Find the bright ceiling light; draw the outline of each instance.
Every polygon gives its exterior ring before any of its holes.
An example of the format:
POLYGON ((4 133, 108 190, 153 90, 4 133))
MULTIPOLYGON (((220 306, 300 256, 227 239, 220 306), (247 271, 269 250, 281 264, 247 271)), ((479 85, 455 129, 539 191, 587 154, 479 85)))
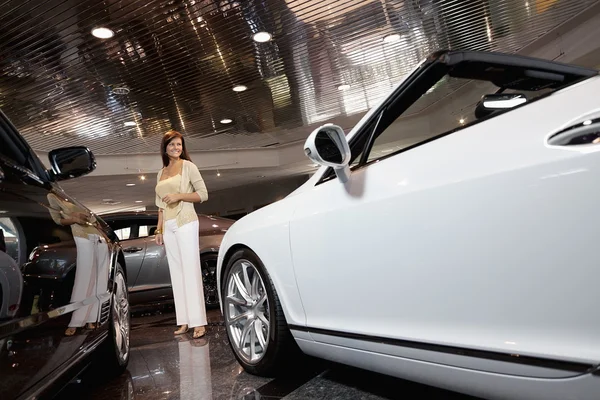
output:
POLYGON ((592 123, 592 121, 591 120, 587 120, 583 122, 583 125, 591 125, 592 123))
POLYGON ((134 183, 130 183, 126 184, 126 186, 131 187, 137 185, 134 183))
POLYGON ((233 87, 233 91, 238 92, 242 92, 247 90, 247 86, 242 85, 238 85, 233 87))
POLYGON ((232 122, 233 122, 232 119, 225 118, 220 121, 223 124, 228 124, 232 122))
POLYGON ((270 41, 272 39, 272 35, 270 33, 266 32, 259 32, 253 35, 253 40, 257 42, 262 43, 270 41))
POLYGON ((137 201, 134 202, 136 203, 143 203, 143 201, 139 200, 137 201))
POLYGON ((137 126, 136 122, 132 121, 126 121, 125 123, 124 121, 124 126, 129 126, 129 127, 133 126, 137 126))
POLYGON ((389 34, 391 35, 386 35, 383 39, 384 42, 387 43, 391 43, 399 41, 401 37, 399 34, 389 34))
POLYGON ((94 28, 91 33, 94 36, 101 39, 106 39, 110 38, 114 36, 114 32, 110 29, 103 27, 97 27, 99 28, 94 28))
POLYGON ((141 175, 140 178, 143 182, 146 178, 144 175, 141 175))
POLYGON ((346 84, 343 84, 338 86, 338 90, 342 91, 347 90, 350 88, 350 85, 346 84))
POLYGON ((465 119, 463 118, 462 117, 459 121, 460 124, 464 124, 465 123, 465 119))

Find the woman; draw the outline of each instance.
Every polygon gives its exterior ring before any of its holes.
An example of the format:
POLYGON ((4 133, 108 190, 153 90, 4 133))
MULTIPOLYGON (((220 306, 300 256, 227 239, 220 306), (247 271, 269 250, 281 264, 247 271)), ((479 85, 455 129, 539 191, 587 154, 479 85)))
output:
POLYGON ((206 186, 196 165, 192 163, 186 149, 184 139, 180 132, 171 130, 164 135, 161 145, 161 153, 163 168, 158 172, 156 190, 156 204, 159 210, 158 225, 155 238, 157 244, 165 246, 174 296, 177 324, 181 326, 174 332, 176 335, 186 333, 189 328, 194 328, 193 338, 198 338, 204 336, 207 323, 199 251, 199 222, 193 203, 206 201, 208 197, 206 186))

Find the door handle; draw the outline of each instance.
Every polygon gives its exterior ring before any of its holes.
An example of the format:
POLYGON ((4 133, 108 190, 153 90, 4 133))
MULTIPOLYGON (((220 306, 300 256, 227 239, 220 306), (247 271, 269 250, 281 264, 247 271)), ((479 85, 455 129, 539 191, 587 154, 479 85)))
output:
POLYGON ((596 119, 597 120, 589 120, 574 126, 565 129, 555 134, 548 139, 548 144, 555 146, 574 146, 581 145, 600 144, 600 120, 596 119))
POLYGON ((144 250, 140 247, 135 247, 131 246, 131 247, 124 248, 123 251, 126 252, 131 253, 138 252, 142 250, 144 250))

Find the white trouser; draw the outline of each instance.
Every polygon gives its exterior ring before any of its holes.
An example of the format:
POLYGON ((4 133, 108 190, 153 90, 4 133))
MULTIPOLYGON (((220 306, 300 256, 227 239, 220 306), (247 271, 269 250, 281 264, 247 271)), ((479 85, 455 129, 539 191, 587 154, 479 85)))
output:
POLYGON ((207 322, 199 250, 199 224, 197 220, 178 227, 175 219, 165 221, 163 237, 170 273, 175 305, 177 324, 190 327, 205 326, 207 322))
POLYGON ((88 238, 74 237, 77 250, 76 268, 73 292, 71 296, 71 303, 86 300, 93 302, 89 305, 81 307, 74 311, 70 322, 69 327, 81 327, 88 323, 94 323, 98 322, 99 314, 99 300, 96 296, 106 291, 108 285, 109 257, 108 246, 98 235, 90 234, 88 238))

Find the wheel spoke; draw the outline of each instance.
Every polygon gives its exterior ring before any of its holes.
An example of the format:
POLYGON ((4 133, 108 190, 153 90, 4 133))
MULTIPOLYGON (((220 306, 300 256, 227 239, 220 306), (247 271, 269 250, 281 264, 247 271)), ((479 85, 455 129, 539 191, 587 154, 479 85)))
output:
POLYGON ((240 278, 236 273, 233 277, 236 286, 240 294, 245 300, 247 303, 251 301, 251 298, 240 278))
POLYGON ((254 320, 252 323, 252 327, 250 330, 250 358, 252 361, 255 357, 256 353, 256 336, 255 327, 256 325, 254 320))
POLYGON ((248 318, 251 314, 250 310, 245 312, 240 314, 230 319, 230 323, 233 324, 234 324, 245 318, 248 318))
POLYGON ((263 335, 263 332, 262 327, 264 322, 261 319, 254 324, 254 328, 255 334, 257 337, 260 345, 263 351, 263 353, 266 347, 266 339, 263 335))
POLYGON ((244 326, 240 337, 239 349, 243 351, 246 338, 250 332, 251 329, 253 324, 254 324, 254 320, 248 320, 244 326))
POLYGON ((247 294, 252 298, 252 286, 248 273, 248 269, 249 265, 245 263, 243 264, 242 265, 242 269, 243 273, 244 283, 246 290, 247 294))
POLYGON ((266 293, 264 293, 257 302, 256 308, 257 307, 261 307, 265 301, 266 301, 267 297, 266 293))
POLYGON ((121 326, 119 323, 120 322, 115 322, 114 326, 115 334, 115 340, 118 348, 121 349, 121 348, 123 341, 121 326))
POLYGON ((260 312, 262 313, 258 313, 257 317, 262 323, 263 324, 268 327, 269 323, 269 322, 264 313, 260 312))
POLYGON ((258 298, 259 294, 258 292, 258 288, 260 284, 260 278, 258 274, 256 273, 253 274, 251 285, 251 293, 250 293, 253 299, 254 299, 258 298))
POLYGON ((226 298, 227 302, 232 303, 236 305, 246 306, 247 304, 247 302, 245 300, 232 296, 226 298))

